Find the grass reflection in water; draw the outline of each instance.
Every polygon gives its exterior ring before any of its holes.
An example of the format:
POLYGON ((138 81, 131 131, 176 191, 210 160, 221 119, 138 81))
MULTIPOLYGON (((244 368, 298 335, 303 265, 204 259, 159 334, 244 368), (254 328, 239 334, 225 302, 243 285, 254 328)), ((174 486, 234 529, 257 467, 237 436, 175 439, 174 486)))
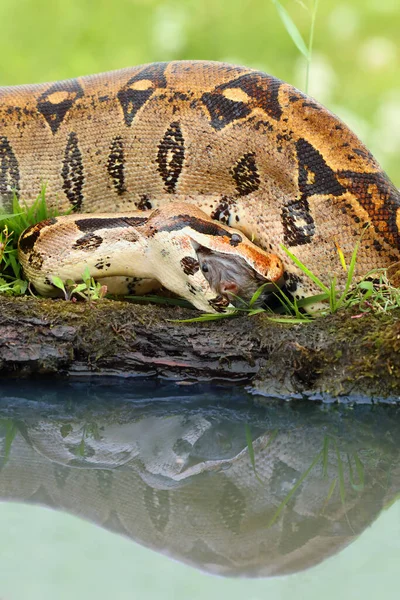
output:
POLYGON ((226 576, 270 576, 303 570, 338 552, 358 536, 400 492, 400 471, 398 461, 400 442, 400 410, 393 406, 361 406, 353 407, 262 400, 263 405, 255 406, 242 389, 205 385, 185 386, 132 380, 123 384, 99 383, 64 383, 56 389, 49 383, 33 389, 20 383, 18 392, 4 385, 0 397, 0 499, 42 504, 79 515, 105 528, 122 534, 141 544, 205 571, 226 576))

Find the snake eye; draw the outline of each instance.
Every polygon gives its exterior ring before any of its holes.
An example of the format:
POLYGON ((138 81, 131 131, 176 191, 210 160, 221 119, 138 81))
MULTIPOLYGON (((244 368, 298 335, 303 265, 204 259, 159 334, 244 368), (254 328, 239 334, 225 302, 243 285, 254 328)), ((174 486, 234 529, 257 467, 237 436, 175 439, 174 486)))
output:
POLYGON ((202 265, 202 272, 207 273, 209 270, 208 266, 206 263, 202 265))
POLYGON ((242 237, 238 234, 234 233, 231 235, 230 244, 235 247, 236 246, 242 242, 242 237))

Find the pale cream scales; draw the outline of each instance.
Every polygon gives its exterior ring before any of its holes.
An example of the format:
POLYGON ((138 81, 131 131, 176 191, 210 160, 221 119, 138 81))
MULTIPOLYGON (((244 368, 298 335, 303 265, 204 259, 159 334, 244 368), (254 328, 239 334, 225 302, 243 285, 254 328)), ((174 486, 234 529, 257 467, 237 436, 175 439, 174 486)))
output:
POLYGON ((283 275, 283 265, 278 257, 257 247, 241 233, 234 229, 211 220, 204 212, 192 205, 179 203, 145 213, 139 211, 109 214, 81 215, 70 215, 49 219, 29 228, 22 233, 19 242, 19 256, 25 275, 41 295, 56 296, 61 292, 53 283, 53 278, 58 277, 63 281, 72 280, 79 283, 86 268, 94 278, 107 284, 114 293, 126 293, 126 281, 133 277, 141 279, 135 293, 146 293, 154 280, 179 296, 187 299, 198 309, 209 312, 221 312, 231 303, 236 305, 236 296, 248 301, 259 286, 267 282, 281 283, 283 275))

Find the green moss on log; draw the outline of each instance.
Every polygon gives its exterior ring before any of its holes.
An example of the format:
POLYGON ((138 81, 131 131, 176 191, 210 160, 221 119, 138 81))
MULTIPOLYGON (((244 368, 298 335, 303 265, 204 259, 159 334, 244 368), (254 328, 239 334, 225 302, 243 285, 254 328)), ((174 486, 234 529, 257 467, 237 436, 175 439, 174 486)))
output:
POLYGON ((89 304, 22 297, 18 298, 0 297, 2 320, 0 331, 0 376, 21 376, 67 374, 86 374, 158 375, 192 379, 223 378, 245 380, 263 394, 311 397, 326 394, 337 396, 356 395, 373 398, 400 398, 400 309, 386 314, 357 316, 347 311, 302 324, 282 324, 271 321, 266 314, 198 323, 176 323, 171 320, 193 317, 193 312, 183 308, 152 305, 140 305, 104 300, 89 304))

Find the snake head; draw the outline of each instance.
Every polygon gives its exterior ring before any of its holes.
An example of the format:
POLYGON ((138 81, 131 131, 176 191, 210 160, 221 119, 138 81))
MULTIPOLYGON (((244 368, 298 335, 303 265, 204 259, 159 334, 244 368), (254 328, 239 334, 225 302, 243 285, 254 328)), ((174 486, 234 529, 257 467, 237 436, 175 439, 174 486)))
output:
POLYGON ((267 297, 275 285, 281 284, 281 280, 273 281, 257 272, 244 258, 239 255, 222 253, 216 252, 194 243, 201 271, 212 289, 219 294, 219 298, 228 298, 231 304, 238 307, 248 303, 260 286, 265 286, 264 290, 259 296, 256 303, 257 307, 261 305, 266 301, 267 297))
MULTIPOLYGON (((191 300, 197 307, 202 301, 201 296, 208 296, 207 300, 209 305, 214 311, 222 312, 230 303, 237 306, 248 302, 261 285, 268 283, 273 287, 283 282, 284 267, 282 262, 277 255, 265 251, 254 244, 241 232, 211 219, 203 211, 192 205, 181 203, 173 203, 154 212, 148 224, 147 237, 158 238, 161 245, 169 250, 168 274, 164 266, 160 277, 168 277, 165 285, 171 289, 172 278, 174 275, 174 287, 177 292, 180 282, 189 286, 193 293, 191 300), (173 275, 172 265, 179 263, 181 270, 173 275), (217 294, 210 300, 210 292, 217 294), (172 256, 173 248, 176 255, 172 256)), ((258 304, 263 304, 267 290, 258 298, 258 304)))
POLYGON ((267 252, 256 246, 242 233, 228 227, 218 225, 218 235, 215 235, 214 227, 211 228, 211 233, 195 231, 191 233, 191 241, 196 253, 202 273, 213 290, 222 297, 229 298, 231 304, 238 306, 249 302, 260 286, 265 285, 265 289, 260 295, 256 304, 260 305, 264 303, 271 290, 283 283, 284 266, 280 258, 275 254, 267 252), (226 235, 220 235, 224 231, 226 235))
POLYGON ((201 247, 218 255, 223 255, 238 262, 242 259, 264 282, 278 283, 283 277, 284 267, 280 258, 275 253, 269 253, 255 245, 241 232, 211 219, 200 209, 195 206, 184 203, 172 203, 165 207, 155 210, 149 222, 148 237, 163 232, 169 232, 172 237, 189 237, 195 250, 201 247))

